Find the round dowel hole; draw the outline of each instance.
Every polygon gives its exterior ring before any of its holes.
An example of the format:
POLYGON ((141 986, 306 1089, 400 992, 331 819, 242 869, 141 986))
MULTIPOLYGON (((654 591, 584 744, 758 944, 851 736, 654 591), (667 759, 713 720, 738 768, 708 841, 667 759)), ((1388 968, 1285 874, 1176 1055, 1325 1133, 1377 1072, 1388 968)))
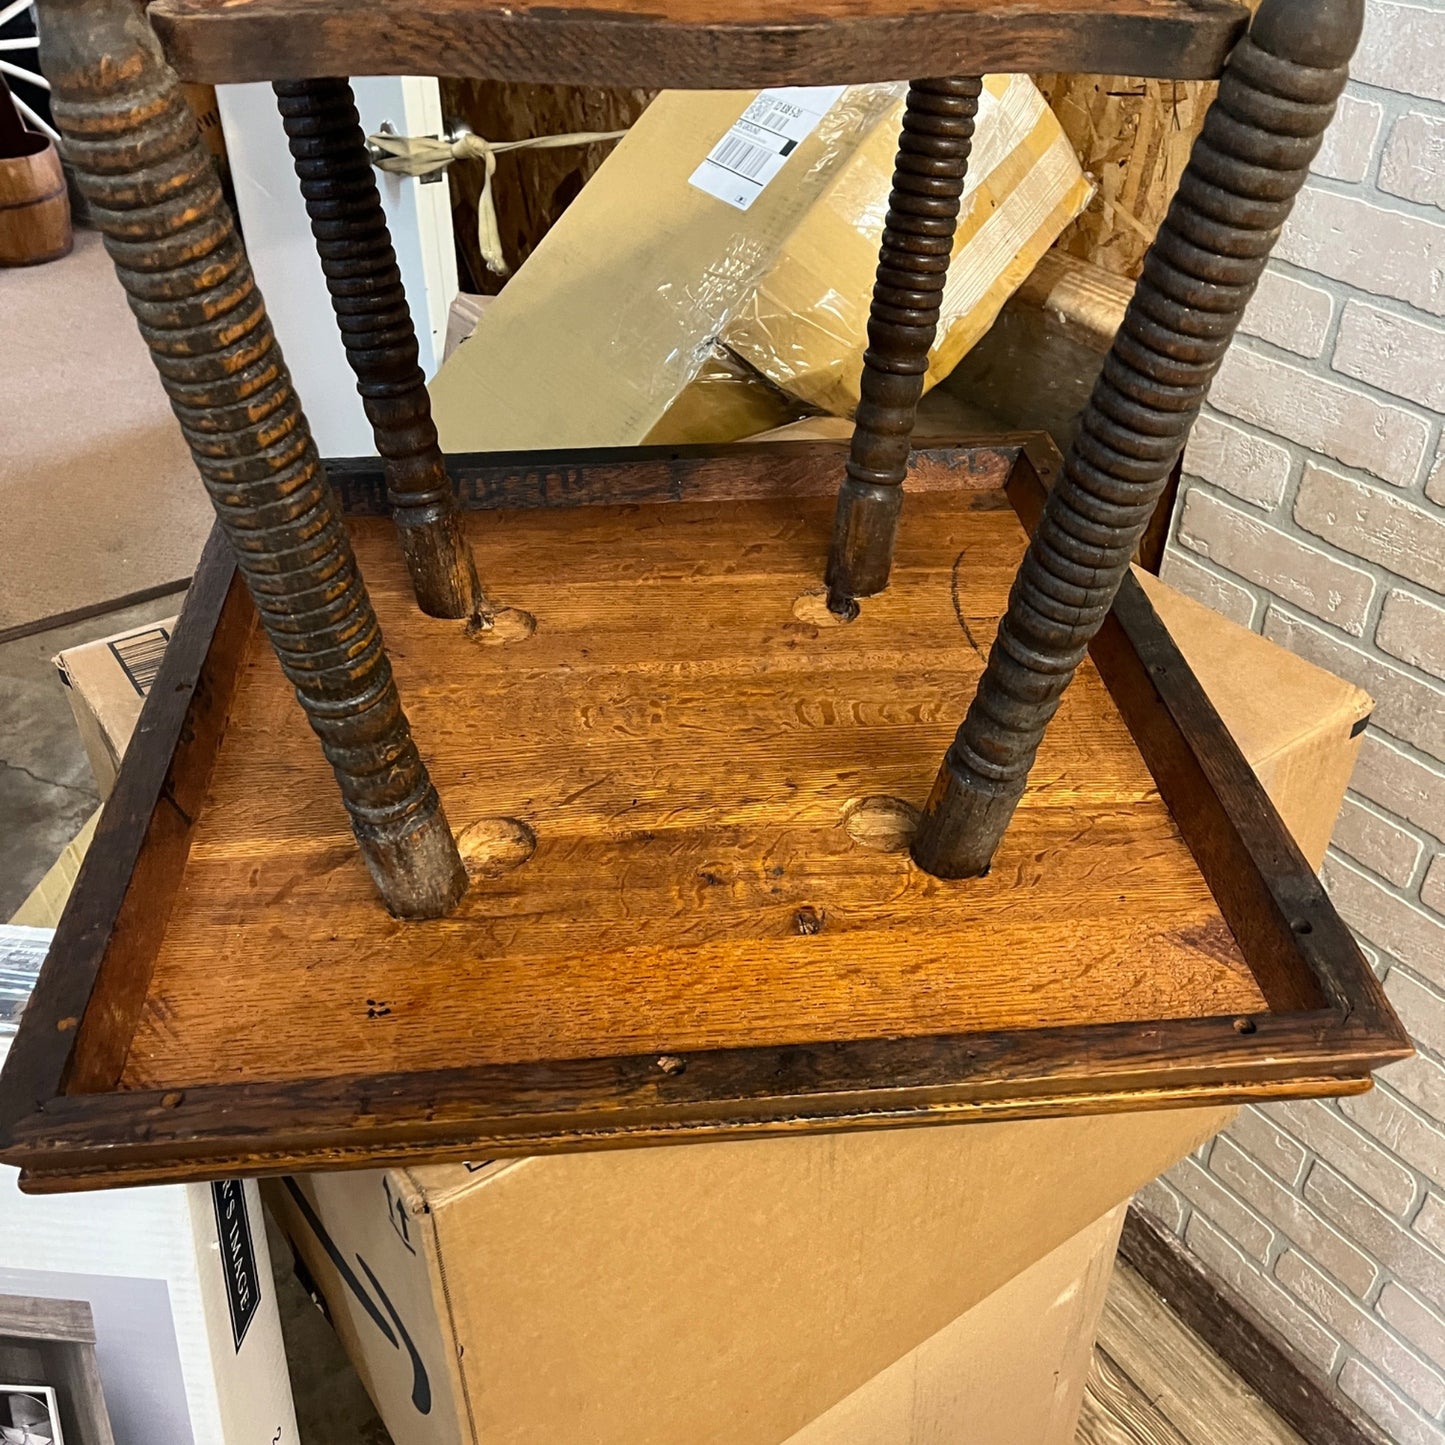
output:
POLYGON ((919 809, 904 800, 886 795, 876 795, 850 801, 843 809, 843 822, 850 838, 861 846, 885 852, 906 852, 910 847, 920 821, 919 809))
POLYGON ((468 875, 474 879, 489 879, 499 877, 526 862, 536 849, 536 835, 526 823, 510 817, 488 817, 476 821, 464 828, 457 837, 457 846, 468 875))
POLYGON ((531 614, 518 608, 503 608, 494 613, 474 618, 465 625, 468 637, 482 645, 499 645, 523 641, 531 637, 536 629, 536 618, 531 614))
POLYGON ((793 615, 800 621, 821 628, 832 628, 846 625, 856 619, 859 614, 859 605, 855 602, 850 602, 850 611, 846 614, 836 613, 829 609, 825 591, 803 593, 793 604, 793 615))
POLYGON ((794 917, 794 931, 801 936, 811 936, 820 933, 823 929, 826 917, 822 911, 810 905, 805 905, 796 910, 794 917))

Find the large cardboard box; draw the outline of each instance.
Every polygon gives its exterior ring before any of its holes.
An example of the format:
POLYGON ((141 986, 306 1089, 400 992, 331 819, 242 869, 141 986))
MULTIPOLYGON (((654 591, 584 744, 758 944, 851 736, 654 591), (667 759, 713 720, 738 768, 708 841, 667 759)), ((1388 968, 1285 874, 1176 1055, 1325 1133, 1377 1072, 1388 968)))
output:
POLYGON ((1369 694, 1220 615, 1136 567, 1134 573, 1308 860, 1317 870, 1323 862, 1374 703, 1369 694))
POLYGON ((790 1438, 788 1445, 1075 1445, 1076 1429, 1126 1208, 1122 1204, 1034 1264, 790 1438))
MULTIPOLYGON (((561 1441, 603 1445, 780 1445, 811 1426, 810 1445, 850 1445, 845 1409, 827 1427, 819 1420, 895 1365, 905 1378, 921 1366, 906 1357, 1126 1200, 1141 1185, 1227 1124, 1233 1110, 1210 1109, 757 1140, 266 1181, 263 1193, 326 1299, 331 1318, 397 1445, 539 1445, 561 1441)), ((941 1390, 889 1445, 957 1438, 984 1445, 1038 1445, 1049 1436, 964 1434, 974 1417, 1000 1416, 999 1380, 1061 1373, 1072 1380, 1087 1368, 1092 1319, 1077 1315, 1074 1327, 989 1337, 983 1327, 956 1324, 986 1352, 970 1389, 941 1390)), ((1067 1290, 1082 1292, 1103 1264, 1081 1243, 1067 1290)))
MULTIPOLYGON (((662 92, 481 317, 474 337, 445 363, 429 388, 442 445, 448 451, 720 441, 752 435, 793 415, 781 388, 810 405, 850 412, 856 401, 866 323, 903 105, 902 84, 843 87, 813 129, 796 141, 778 172, 741 211, 693 182, 700 165, 756 99, 753 92, 662 92)), ((947 373, 1086 200, 1091 190, 1054 117, 1026 76, 987 76, 953 261, 928 383, 947 373)))

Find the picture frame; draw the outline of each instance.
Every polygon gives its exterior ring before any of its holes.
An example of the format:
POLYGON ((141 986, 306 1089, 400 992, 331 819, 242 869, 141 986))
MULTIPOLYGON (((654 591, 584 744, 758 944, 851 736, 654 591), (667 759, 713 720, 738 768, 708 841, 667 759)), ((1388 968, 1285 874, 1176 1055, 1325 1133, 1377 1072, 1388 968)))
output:
POLYGON ((0 1383, 0 1441, 5 1445, 64 1445, 57 1394, 53 1387, 41 1384, 16 1384, 0 1383))

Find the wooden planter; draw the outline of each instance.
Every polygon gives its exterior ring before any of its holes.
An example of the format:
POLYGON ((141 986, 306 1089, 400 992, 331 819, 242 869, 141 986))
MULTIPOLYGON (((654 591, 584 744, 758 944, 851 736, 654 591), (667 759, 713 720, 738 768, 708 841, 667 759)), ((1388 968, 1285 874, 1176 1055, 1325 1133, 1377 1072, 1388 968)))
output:
POLYGON ((65 178, 54 142, 37 132, 21 131, 21 143, 28 148, 26 153, 0 158, 0 266, 14 267, 38 264, 62 258, 72 250, 73 236, 65 178))
POLYGON ((893 586, 843 625, 822 609, 819 580, 844 443, 449 459, 467 533, 508 589, 492 635, 418 612, 385 515, 379 462, 330 464, 421 748, 459 834, 473 886, 452 917, 399 923, 376 902, 331 783, 219 536, 209 547, 0 1083, 3 1156, 37 1190, 677 1141, 710 1136, 1076 1113, 1355 1092, 1410 1047, 1375 977, 1137 584, 1126 584, 1052 727, 1015 820, 987 878, 950 882, 923 874, 906 853, 907 822, 974 687, 1058 455, 1041 440, 1009 439, 915 452, 893 586))

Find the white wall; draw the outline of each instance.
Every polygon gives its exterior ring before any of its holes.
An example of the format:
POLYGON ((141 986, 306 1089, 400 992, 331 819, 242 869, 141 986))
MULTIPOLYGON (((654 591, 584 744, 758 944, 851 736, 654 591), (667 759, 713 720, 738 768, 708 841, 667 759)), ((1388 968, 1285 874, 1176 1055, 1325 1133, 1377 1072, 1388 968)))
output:
MULTIPOLYGON (((277 335, 322 456, 375 455, 375 447, 343 351, 273 93, 268 83, 218 87, 219 103, 246 246, 277 335)), ((419 339, 422 368, 429 378, 440 364, 448 309, 458 289, 448 185, 377 173, 377 179, 419 339)), ((443 130, 439 88, 435 79, 382 77, 352 81, 364 130, 372 134, 387 120, 399 134, 438 135, 443 130)))

